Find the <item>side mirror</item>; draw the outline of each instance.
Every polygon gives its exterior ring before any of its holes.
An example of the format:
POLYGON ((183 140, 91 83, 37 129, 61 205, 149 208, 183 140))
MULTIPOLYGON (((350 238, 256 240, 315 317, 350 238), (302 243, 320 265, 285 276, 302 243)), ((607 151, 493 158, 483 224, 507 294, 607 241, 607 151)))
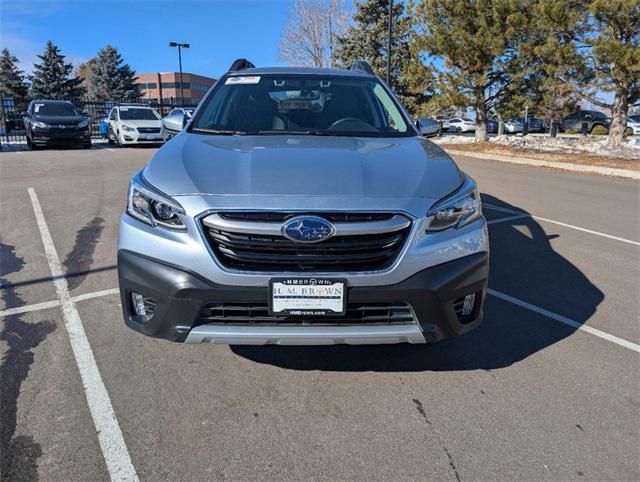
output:
POLYGON ((171 115, 166 117, 162 120, 162 124, 164 129, 172 133, 177 133, 183 130, 187 120, 185 115, 181 113, 175 113, 171 115))

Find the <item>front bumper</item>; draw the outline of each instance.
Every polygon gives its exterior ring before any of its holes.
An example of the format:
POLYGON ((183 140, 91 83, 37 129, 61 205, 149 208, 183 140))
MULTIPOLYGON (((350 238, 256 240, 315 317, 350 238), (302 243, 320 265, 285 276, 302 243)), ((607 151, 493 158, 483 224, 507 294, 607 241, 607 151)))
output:
POLYGON ((268 303, 268 290, 267 286, 237 286, 217 284, 196 274, 126 250, 118 250, 118 273, 121 298, 125 322, 129 327, 146 335, 180 342, 197 343, 202 342, 236 344, 350 344, 436 341, 466 333, 478 326, 481 320, 488 278, 489 255, 484 251, 425 269, 397 284, 381 286, 349 286, 347 291, 348 303, 365 303, 402 302, 411 305, 417 321, 416 325, 374 325, 332 326, 296 325, 270 326, 214 324, 199 324, 199 315, 203 306, 210 302, 223 302, 268 303), (154 313, 146 322, 133 313, 131 298, 132 291, 153 299, 156 303, 154 313), (476 293, 476 303, 471 317, 462 322, 454 310, 454 301, 472 293, 476 293))
POLYGON ((134 131, 128 131, 122 130, 121 135, 121 144, 156 144, 163 143, 164 139, 161 132, 153 133, 141 133, 136 130, 134 131))
POLYGON ((69 144, 78 143, 89 143, 91 140, 91 133, 89 128, 84 128, 80 129, 74 128, 59 129, 49 128, 33 128, 31 135, 32 142, 39 145, 69 144))

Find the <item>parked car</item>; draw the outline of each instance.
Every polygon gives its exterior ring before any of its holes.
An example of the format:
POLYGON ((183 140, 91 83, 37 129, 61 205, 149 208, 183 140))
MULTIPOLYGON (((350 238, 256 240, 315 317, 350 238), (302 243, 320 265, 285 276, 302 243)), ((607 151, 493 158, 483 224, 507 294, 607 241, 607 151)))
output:
POLYGON ((109 123, 107 135, 109 143, 118 143, 119 145, 159 143, 163 142, 161 131, 161 118, 158 112, 154 109, 147 106, 133 105, 121 105, 112 108, 109 114, 108 123, 109 123))
POLYGON ((589 110, 583 110, 574 113, 569 116, 564 118, 561 123, 561 130, 565 131, 570 130, 581 130, 583 121, 587 123, 587 132, 592 132, 595 127, 600 126, 608 129, 612 120, 602 112, 589 110))
MULTIPOLYGON (((537 133, 542 133, 546 132, 545 125, 545 123, 543 119, 541 119, 533 117, 529 117, 528 120, 528 132, 537 133)), ((524 119, 521 120, 524 122, 524 119)))
POLYGON ((161 133, 164 140, 168 140, 182 130, 184 120, 190 120, 195 109, 196 108, 184 108, 180 107, 172 110, 167 116, 162 119, 161 133))
POLYGON ((470 132, 475 132, 475 121, 467 118, 452 118, 447 120, 447 124, 450 131, 453 131, 457 133, 470 132))
POLYGON ((361 60, 346 70, 283 67, 260 69, 243 59, 236 61, 209 92, 181 134, 162 146, 131 179, 126 210, 120 219, 117 266, 124 321, 129 327, 144 334, 185 343, 302 344, 424 343, 466 333, 480 324, 488 279, 489 239, 476 183, 443 151, 421 136, 389 88, 361 60))
POLYGON ((518 119, 509 119, 505 121, 504 128, 507 133, 519 133, 523 132, 523 123, 518 119))
POLYGON ((430 136, 437 135, 440 130, 440 123, 436 120, 429 118, 419 118, 416 123, 416 127, 418 127, 420 134, 426 136, 430 136))
POLYGON ((498 132, 499 122, 497 119, 488 119, 487 122, 487 132, 490 133, 496 133, 498 132))
POLYGON ((640 134, 640 115, 630 115, 632 116, 628 116, 627 123, 627 128, 631 129, 633 135, 637 135, 640 134))
MULTIPOLYGON (((525 118, 515 118, 505 121, 505 131, 512 133, 524 132, 524 126, 525 118)), ((532 117, 527 118, 528 126, 528 132, 535 133, 545 133, 545 125, 544 120, 532 117)))
POLYGON ((27 144, 33 149, 55 145, 79 145, 86 148, 91 148, 90 118, 75 107, 71 102, 55 100, 35 100, 30 102, 24 120, 25 133, 27 144))

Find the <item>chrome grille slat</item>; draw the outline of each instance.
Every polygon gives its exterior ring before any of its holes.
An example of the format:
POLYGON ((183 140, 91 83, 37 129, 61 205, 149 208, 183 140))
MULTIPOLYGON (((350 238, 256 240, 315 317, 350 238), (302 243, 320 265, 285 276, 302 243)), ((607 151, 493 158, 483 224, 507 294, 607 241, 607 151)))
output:
POLYGON ((224 266, 234 269, 250 271, 306 272, 370 271, 386 268, 394 261, 407 239, 411 223, 405 216, 394 213, 314 213, 308 214, 330 220, 338 219, 335 236, 316 243, 304 243, 290 240, 280 233, 281 225, 290 217, 301 213, 259 212, 223 212, 209 215, 202 220, 207 238, 215 255, 224 266))

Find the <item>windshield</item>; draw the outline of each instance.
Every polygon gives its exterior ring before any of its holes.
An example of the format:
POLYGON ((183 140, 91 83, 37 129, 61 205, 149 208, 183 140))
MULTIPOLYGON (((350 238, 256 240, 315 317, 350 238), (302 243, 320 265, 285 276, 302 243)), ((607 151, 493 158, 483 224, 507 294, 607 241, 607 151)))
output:
POLYGON ((34 114, 45 116, 78 116, 79 114, 73 105, 69 103, 63 102, 58 103, 34 103, 33 110, 34 114))
POLYGON ((159 114, 153 109, 140 108, 120 107, 120 120, 159 120, 160 118, 159 114))
POLYGON ((231 76, 205 100, 206 104, 200 110, 190 130, 194 132, 225 134, 274 134, 293 133, 327 135, 386 137, 415 135, 414 131, 409 128, 397 104, 376 79, 371 78, 307 75, 264 75, 260 76, 231 76))
POLYGON ((632 115, 628 117, 629 120, 636 123, 640 123, 640 115, 632 115))

